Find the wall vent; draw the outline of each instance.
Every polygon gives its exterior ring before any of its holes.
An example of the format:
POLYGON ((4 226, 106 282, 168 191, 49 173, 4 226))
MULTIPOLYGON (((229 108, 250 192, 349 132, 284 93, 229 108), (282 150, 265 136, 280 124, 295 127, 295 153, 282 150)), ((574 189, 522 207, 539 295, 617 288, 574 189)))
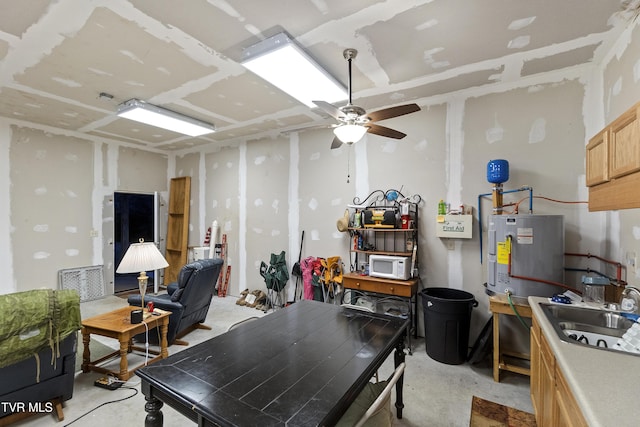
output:
POLYGON ((102 265, 83 267, 69 269, 59 270, 59 285, 60 289, 72 289, 77 291, 80 297, 81 302, 89 301, 101 298, 106 295, 105 290, 103 267, 102 265))

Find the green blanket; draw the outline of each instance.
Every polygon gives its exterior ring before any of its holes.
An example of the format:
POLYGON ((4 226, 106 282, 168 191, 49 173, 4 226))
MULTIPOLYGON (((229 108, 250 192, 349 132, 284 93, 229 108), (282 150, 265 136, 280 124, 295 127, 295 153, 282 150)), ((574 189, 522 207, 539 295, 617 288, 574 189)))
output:
POLYGON ((0 368, 13 364, 30 357, 47 347, 52 348, 53 354, 57 354, 59 342, 63 339, 81 328, 81 319, 78 293, 74 290, 59 290, 43 289, 0 295, 0 368))

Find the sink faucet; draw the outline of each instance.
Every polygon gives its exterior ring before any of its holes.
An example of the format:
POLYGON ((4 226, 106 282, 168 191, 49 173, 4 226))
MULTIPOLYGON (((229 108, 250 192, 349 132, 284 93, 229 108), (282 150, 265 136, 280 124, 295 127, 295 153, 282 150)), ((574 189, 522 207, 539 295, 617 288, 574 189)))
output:
POLYGON ((629 285, 622 291, 620 305, 623 311, 635 313, 640 315, 640 290, 637 288, 629 285))

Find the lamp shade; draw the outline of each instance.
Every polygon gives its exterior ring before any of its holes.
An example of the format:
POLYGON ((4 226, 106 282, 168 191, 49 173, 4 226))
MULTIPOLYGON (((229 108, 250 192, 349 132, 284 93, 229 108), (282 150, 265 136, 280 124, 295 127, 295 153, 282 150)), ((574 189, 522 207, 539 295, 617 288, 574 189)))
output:
POLYGON ((350 144, 354 143, 358 141, 363 137, 367 130, 364 126, 352 124, 344 124, 339 126, 334 129, 334 134, 344 143, 350 144))
POLYGON ((155 270, 168 267, 168 263, 153 242, 145 242, 141 238, 139 243, 131 244, 125 254, 116 271, 118 273, 138 273, 144 271, 155 270))

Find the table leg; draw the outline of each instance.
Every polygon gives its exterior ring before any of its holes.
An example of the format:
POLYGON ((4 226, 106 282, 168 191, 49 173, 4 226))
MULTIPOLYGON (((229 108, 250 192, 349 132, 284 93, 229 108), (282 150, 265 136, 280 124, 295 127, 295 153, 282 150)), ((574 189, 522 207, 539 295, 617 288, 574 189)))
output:
POLYGON ((89 372, 90 356, 90 333, 84 328, 82 328, 82 333, 83 343, 84 347, 83 352, 82 372, 86 373, 89 372))
MULTIPOLYGON (((403 384, 404 372, 398 379, 396 386, 396 403, 395 403, 397 414, 397 419, 402 419, 402 411, 404 407, 403 398, 403 384)), ((394 354, 394 364, 396 368, 405 361, 404 345, 404 341, 401 337, 396 347, 396 350, 394 354)))
POLYGON ((119 340, 120 344, 120 372, 118 376, 120 380, 125 381, 129 379, 128 365, 127 356, 129 349, 129 337, 121 336, 119 340))
POLYGON ((163 321, 160 327, 161 335, 161 356, 163 359, 168 357, 168 349, 167 351, 168 344, 167 340, 168 326, 168 317, 166 317, 163 321))
POLYGON ((418 298, 416 294, 413 298, 414 299, 413 314, 413 325, 414 339, 417 339, 418 337, 417 324, 418 326, 418 298))
POLYGON ((145 427, 162 427, 163 423, 163 414, 161 411, 164 402, 162 402, 151 395, 144 396, 146 401, 145 406, 145 410, 147 413, 145 420, 145 427))
POLYGON ((500 382, 500 367, 499 369, 500 361, 500 353, 499 346, 500 348, 499 329, 499 313, 493 313, 493 378, 495 382, 500 382))

